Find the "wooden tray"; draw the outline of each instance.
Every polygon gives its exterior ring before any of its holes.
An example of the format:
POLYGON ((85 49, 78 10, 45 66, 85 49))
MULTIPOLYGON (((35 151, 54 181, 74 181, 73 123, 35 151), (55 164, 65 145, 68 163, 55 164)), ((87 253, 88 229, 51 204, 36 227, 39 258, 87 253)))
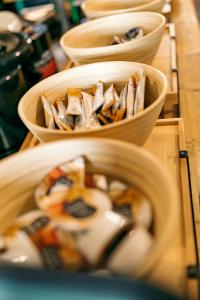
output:
MULTIPOLYGON (((185 148, 183 121, 179 118, 177 119, 159 120, 144 147, 158 157, 170 171, 179 189, 179 201, 180 208, 178 213, 176 226, 174 228, 174 234, 172 238, 171 247, 164 253, 162 258, 148 277, 147 280, 160 285, 170 291, 182 296, 188 295, 190 299, 198 299, 198 284, 197 280, 191 279, 187 276, 187 267, 191 265, 195 267, 197 263, 196 244, 196 240, 194 230, 191 204, 190 185, 186 146, 185 148)), ((20 150, 31 148, 35 146, 39 143, 38 140, 29 133, 20 150)))
POLYGON ((175 27, 173 23, 166 24, 166 29, 158 51, 152 65, 162 71, 166 76, 168 80, 169 86, 169 91, 167 96, 165 105, 161 117, 166 118, 179 117, 178 102, 178 70, 177 66, 176 45, 176 36, 175 27))

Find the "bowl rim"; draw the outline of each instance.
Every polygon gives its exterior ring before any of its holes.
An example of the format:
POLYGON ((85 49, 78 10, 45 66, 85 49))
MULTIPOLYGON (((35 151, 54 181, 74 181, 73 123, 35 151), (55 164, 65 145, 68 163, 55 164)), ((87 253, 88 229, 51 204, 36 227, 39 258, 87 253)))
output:
MULTIPOLYGON (((159 159, 153 154, 147 150, 137 145, 129 143, 124 141, 107 138, 100 138, 82 137, 77 139, 64 140, 52 141, 49 143, 41 144, 36 147, 29 149, 24 150, 21 152, 15 153, 3 159, 0 163, 0 169, 7 169, 7 164, 14 165, 16 160, 20 161, 20 159, 29 159, 30 156, 34 156, 43 149, 47 148, 51 149, 53 147, 67 149, 70 144, 89 143, 103 144, 105 147, 111 145, 111 146, 119 149, 119 150, 123 149, 130 152, 134 153, 134 157, 137 156, 141 158, 141 161, 147 161, 158 171, 160 175, 163 179, 163 184, 168 187, 168 194, 170 195, 168 203, 170 203, 168 211, 168 216, 170 216, 166 224, 162 230, 162 234, 157 241, 156 246, 154 243, 149 252, 152 258, 150 259, 145 259, 141 266, 141 270, 137 273, 139 277, 143 276, 147 272, 149 271, 161 255, 160 249, 164 250, 165 246, 169 242, 170 234, 175 223, 179 204, 178 203, 178 190, 171 176, 169 171, 159 159)), ((122 154, 122 151, 118 152, 122 154)))
MULTIPOLYGON (((117 14, 121 12, 125 12, 123 13, 129 12, 134 9, 137 9, 141 11, 146 10, 148 10, 149 6, 161 3, 163 2, 164 4, 164 0, 152 0, 151 2, 137 6, 134 6, 130 8, 125 9, 107 10, 97 10, 89 8, 88 7, 89 1, 91 0, 86 0, 81 4, 81 8, 85 13, 86 11, 91 12, 96 12, 100 14, 102 13, 117 14)), ((91 18, 95 18, 97 17, 93 17, 91 18)))
POLYGON ((80 52, 85 54, 94 51, 98 52, 99 51, 113 50, 113 51, 118 49, 119 50, 132 45, 138 46, 141 42, 151 38, 158 31, 162 28, 163 28, 166 23, 166 19, 165 16, 159 13, 155 12, 141 11, 143 12, 134 12, 118 14, 106 16, 92 20, 90 20, 85 23, 78 25, 64 33, 60 39, 60 44, 63 50, 68 49, 66 50, 75 51, 80 51, 80 52), (150 15, 155 16, 160 19, 160 23, 155 29, 148 33, 144 36, 137 40, 128 41, 128 42, 121 44, 96 47, 83 47, 85 48, 77 47, 71 47, 67 45, 66 46, 65 40, 67 35, 74 33, 80 28, 84 28, 88 27, 92 23, 102 23, 104 20, 109 19, 116 19, 120 16, 128 17, 127 16, 127 15, 131 16, 138 15, 150 15))
POLYGON ((20 100, 18 106, 18 113, 21 119, 25 124, 29 124, 30 127, 41 131, 45 133, 52 134, 65 135, 70 137, 75 135, 78 136, 87 133, 87 134, 94 133, 111 129, 121 127, 119 126, 124 125, 133 121, 141 118, 156 107, 158 103, 162 102, 164 97, 167 93, 168 86, 168 82, 166 76, 159 70, 149 65, 134 62, 122 61, 109 61, 107 62, 100 62, 78 66, 74 68, 65 70, 49 77, 39 82, 26 92, 20 100), (34 123, 27 118, 24 111, 23 106, 24 102, 26 102, 27 95, 34 89, 38 86, 43 84, 44 82, 49 80, 50 78, 61 77, 63 73, 67 73, 71 70, 80 68, 84 69, 90 66, 104 64, 114 64, 112 63, 121 65, 121 63, 129 65, 130 63, 134 66, 142 67, 144 69, 151 69, 155 71, 162 78, 163 82, 163 88, 160 94, 156 100, 146 108, 142 111, 131 117, 127 119, 125 119, 109 124, 104 125, 97 128, 87 129, 81 129, 76 131, 72 131, 68 132, 64 130, 56 129, 50 129, 39 125, 34 123))

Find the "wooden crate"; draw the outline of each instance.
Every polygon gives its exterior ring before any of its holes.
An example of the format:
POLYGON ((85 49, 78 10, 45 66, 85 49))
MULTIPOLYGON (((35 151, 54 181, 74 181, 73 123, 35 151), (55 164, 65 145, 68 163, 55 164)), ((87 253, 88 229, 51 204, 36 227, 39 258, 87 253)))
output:
MULTIPOLYGON (((187 266, 196 266, 197 262, 196 241, 194 229, 191 202, 190 188, 188 164, 186 155, 187 153, 185 145, 183 123, 182 119, 177 119, 159 120, 144 147, 155 155, 162 161, 171 174, 179 190, 179 211, 177 217, 177 222, 174 228, 174 234, 172 238, 171 245, 163 255, 162 259, 157 264, 152 272, 146 277, 147 281, 158 284, 162 287, 181 296, 189 295, 189 299, 198 299, 198 284, 197 280, 189 279, 187 275, 187 266)), ((39 144, 38 140, 29 133, 20 150, 31 148, 39 144)))

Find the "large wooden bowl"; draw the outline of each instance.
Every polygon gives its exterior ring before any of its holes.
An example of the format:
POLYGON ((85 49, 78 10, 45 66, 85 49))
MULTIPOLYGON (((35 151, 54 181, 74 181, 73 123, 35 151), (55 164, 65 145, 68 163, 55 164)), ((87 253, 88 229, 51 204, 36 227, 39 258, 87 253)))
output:
MULTIPOLYGON (((82 5, 82 9, 87 18, 92 19, 103 17, 109 15, 124 13, 139 11, 150 11, 161 12, 164 4, 166 0, 85 0, 82 5)), ((118 26, 118 24, 115 25, 118 26)))
POLYGON ((153 231, 154 233, 154 244, 149 254, 146 258, 138 271, 137 275, 141 276, 150 271, 155 263, 164 253, 173 235, 173 230, 174 222, 177 216, 177 196, 176 189, 169 175, 161 163, 152 155, 145 150, 136 146, 124 142, 106 139, 76 139, 78 140, 62 141, 56 142, 39 146, 12 156, 0 162, 0 231, 5 230, 13 221, 16 216, 33 206, 34 201, 33 196, 35 188, 52 167, 74 157, 81 155, 85 155, 88 160, 87 170, 93 172, 101 172, 107 175, 116 177, 130 184, 135 186, 145 194, 152 204, 154 219, 153 231))
POLYGON ((158 49, 165 27, 165 17, 161 14, 150 12, 140 12, 136 13, 130 13, 110 16, 87 22, 72 29, 65 33, 61 38, 60 43, 63 49, 73 62, 78 65, 101 61, 110 61, 117 60, 141 62, 150 64, 152 61, 158 49), (122 35, 131 29, 137 26, 142 27, 145 33, 145 36, 137 40, 132 40, 132 41, 117 45, 112 45, 114 35, 122 35))
POLYGON ((54 75, 42 81, 33 87, 24 95, 20 101, 18 109, 21 119, 31 132, 42 142, 47 142, 55 140, 82 137, 105 137, 124 140, 130 142, 140 145, 143 145, 150 134, 160 113, 166 97, 167 89, 167 80, 163 74, 158 70, 150 66, 129 62, 106 62, 84 65, 67 70, 54 75), (107 83, 115 82, 117 87, 119 87, 132 76, 139 67, 144 69, 147 74, 148 78, 146 86, 146 101, 149 105, 145 110, 131 118, 116 122, 99 128, 79 131, 74 131, 67 133, 67 131, 47 129, 44 125, 44 114, 40 98, 41 93, 45 93, 50 102, 54 102, 57 96, 61 96, 65 94, 68 87, 89 87, 101 80, 107 83))

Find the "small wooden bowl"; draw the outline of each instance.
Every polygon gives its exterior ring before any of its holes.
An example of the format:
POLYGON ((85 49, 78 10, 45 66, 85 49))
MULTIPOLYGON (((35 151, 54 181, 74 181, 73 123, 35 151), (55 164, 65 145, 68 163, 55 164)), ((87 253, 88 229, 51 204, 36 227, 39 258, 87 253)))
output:
MULTIPOLYGON (((88 19, 93 19, 110 15, 116 14, 133 12, 138 11, 149 11, 162 12, 163 5, 165 4, 165 0, 87 0, 82 3, 82 9, 84 13, 88 19)), ((118 26, 118 24, 115 25, 118 26)))
POLYGON ((24 123, 33 134, 42 142, 47 142, 55 140, 82 137, 105 137, 124 140, 130 142, 140 145, 143 145, 150 134, 160 113, 166 97, 167 89, 167 79, 160 71, 150 66, 131 62, 104 62, 85 65, 73 68, 54 75, 42 81, 30 89, 21 99, 18 107, 18 111, 21 118, 24 123), (44 126, 44 114, 41 102, 40 95, 45 93, 50 102, 54 103, 57 97, 65 95, 67 88, 73 87, 86 88, 96 84, 100 79, 106 83, 114 82, 119 89, 140 67, 144 68, 148 78, 146 86, 146 103, 148 106, 145 110, 129 119, 127 119, 93 129, 68 132, 61 130, 49 129, 44 126))
POLYGON ((75 64, 79 65, 84 64, 101 61, 110 61, 117 60, 141 62, 144 63, 151 64, 159 46, 165 27, 165 17, 161 14, 150 12, 140 12, 136 13, 130 13, 110 16, 91 21, 81 25, 77 26, 63 35, 60 41, 61 46, 65 52, 75 64), (118 35, 121 36, 131 29, 132 27, 140 26, 145 31, 145 36, 137 40, 132 40, 132 41, 117 45, 112 45, 114 35, 118 35))
POLYGON ((153 227, 154 237, 154 244, 148 255, 139 269, 137 275, 140 276, 150 271, 156 262, 164 253, 173 235, 173 228, 175 220, 177 216, 177 192, 173 182, 163 166, 156 158, 145 150, 136 146, 124 142, 106 139, 99 139, 81 139, 66 141, 61 141, 43 145, 24 151, 5 159, 0 162, 0 231, 3 232, 13 221, 18 215, 34 207, 34 190, 44 176, 56 165, 80 155, 85 155, 87 159, 87 170, 90 172, 100 172, 109 176, 113 176, 136 187, 147 196, 152 205, 154 217, 153 227))

